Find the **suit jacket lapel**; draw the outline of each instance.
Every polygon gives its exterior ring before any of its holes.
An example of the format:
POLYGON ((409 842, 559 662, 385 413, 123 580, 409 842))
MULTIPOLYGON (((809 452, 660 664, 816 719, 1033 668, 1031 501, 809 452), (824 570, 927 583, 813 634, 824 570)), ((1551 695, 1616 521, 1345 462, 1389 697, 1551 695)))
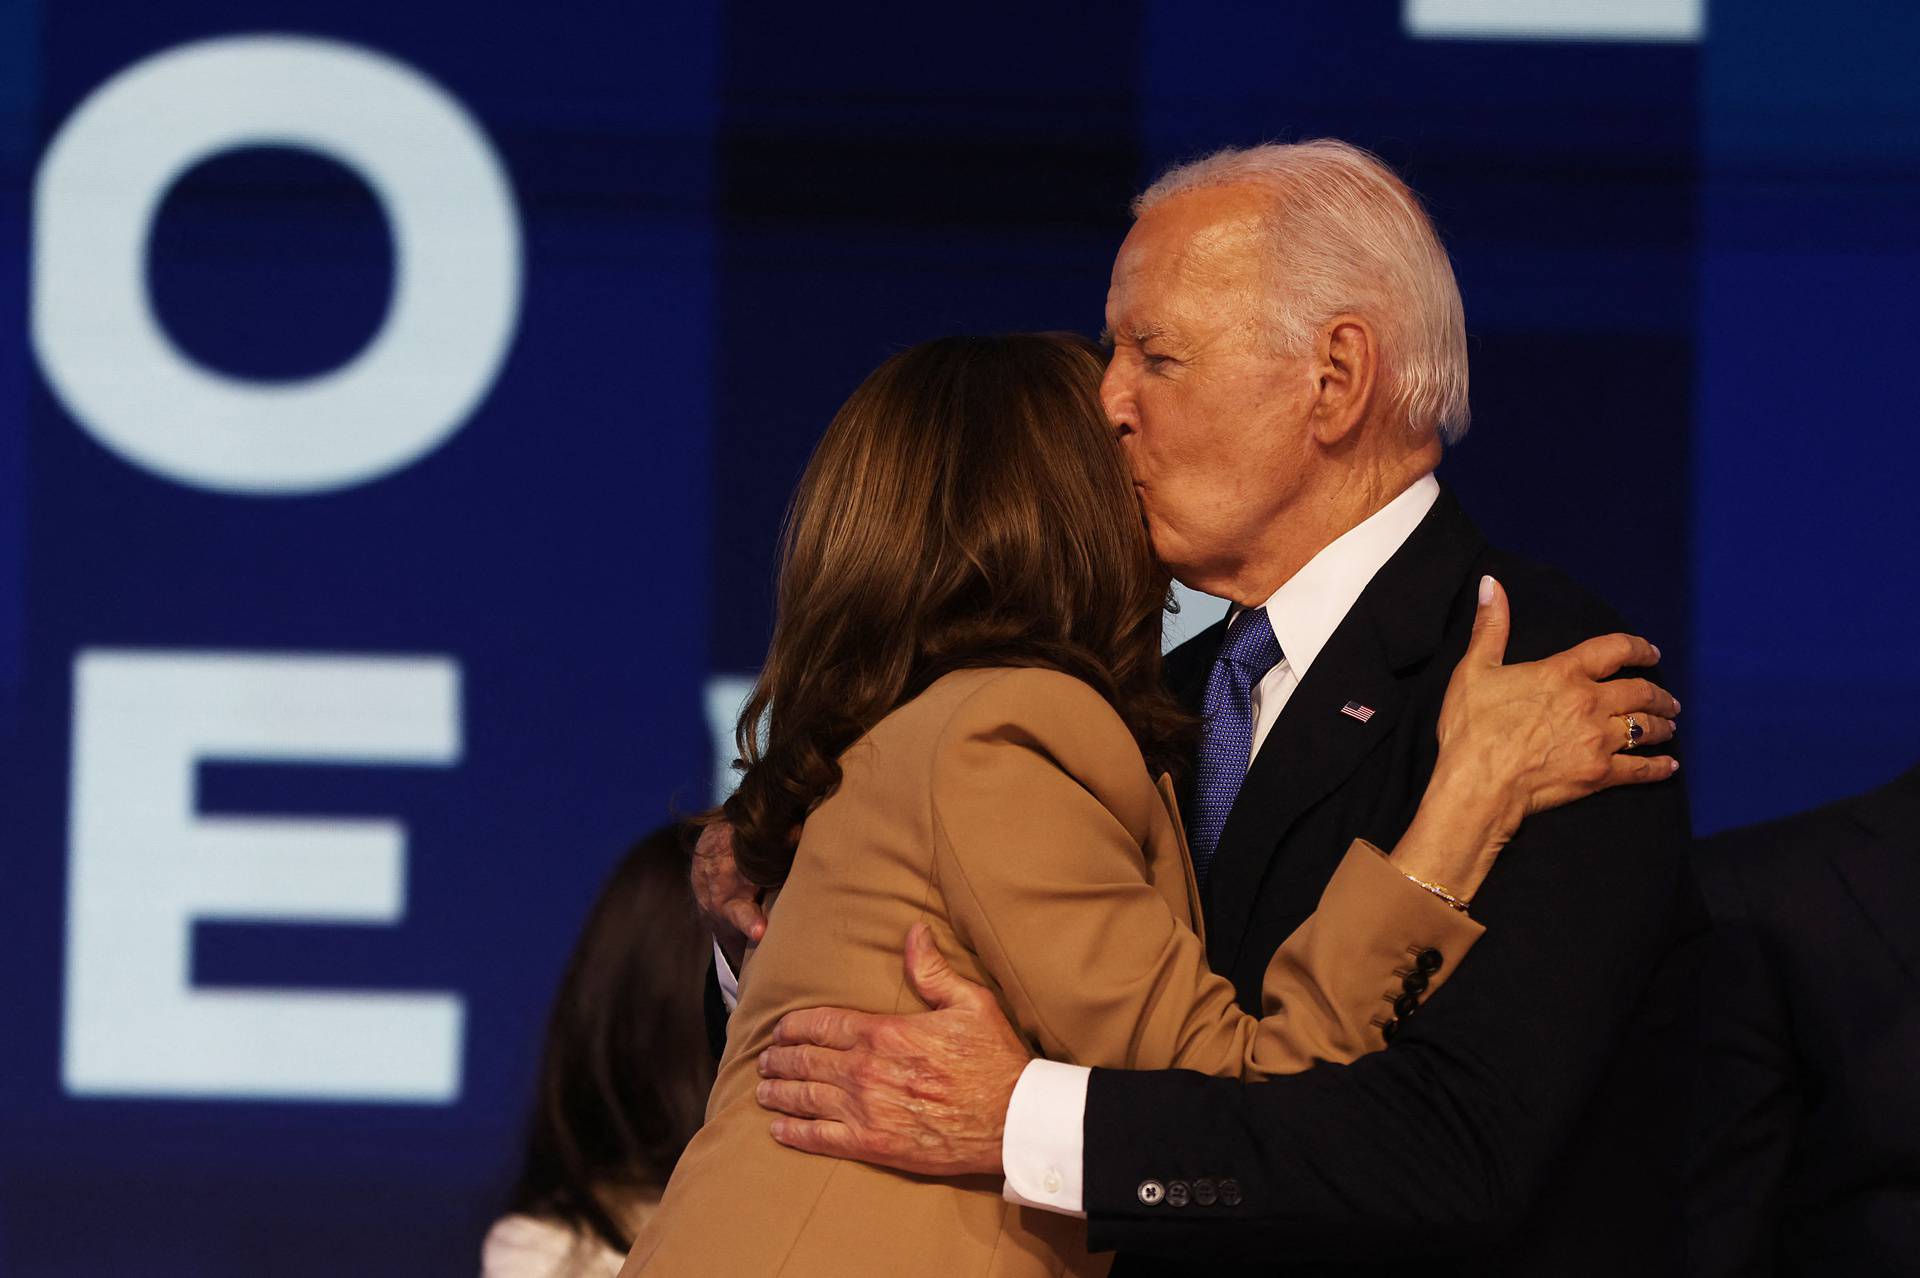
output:
POLYGON ((1263 742, 1225 824, 1209 877, 1210 965, 1227 973, 1234 968, 1268 862, 1298 818, 1346 779, 1372 749, 1389 734, 1401 711, 1404 697, 1367 626, 1362 625, 1351 635, 1337 635, 1322 651, 1263 742), (1340 713, 1349 700, 1375 711, 1365 722, 1340 713))
POLYGON ((1920 939, 1912 927, 1912 903, 1920 900, 1920 767, 1914 768, 1889 785, 1844 805, 1849 816, 1869 832, 1871 839, 1828 851, 1828 856, 1856 902, 1892 952, 1910 980, 1920 982, 1920 939))
POLYGON ((1367 587, 1313 663, 1263 743, 1225 825, 1210 872, 1207 893, 1210 965, 1226 973, 1236 964, 1267 867, 1297 821, 1348 778, 1371 751, 1394 731, 1405 708, 1407 689, 1403 674, 1425 662, 1440 644, 1464 577, 1485 541, 1445 488, 1432 510, 1367 587), (1374 711, 1363 720, 1341 713, 1349 702, 1374 711))
MULTIPOLYGON (((1196 716, 1201 712, 1206 680, 1214 660, 1224 642, 1227 624, 1224 616, 1220 621, 1168 653, 1163 663, 1163 682, 1183 707, 1196 716)), ((1190 752, 1174 786, 1175 800, 1182 809, 1190 811, 1193 805, 1194 761, 1190 752)))
POLYGON ((1224 618, 1165 655, 1162 667, 1163 682, 1184 707, 1196 714, 1201 710, 1207 677, 1224 641, 1228 621, 1224 618))

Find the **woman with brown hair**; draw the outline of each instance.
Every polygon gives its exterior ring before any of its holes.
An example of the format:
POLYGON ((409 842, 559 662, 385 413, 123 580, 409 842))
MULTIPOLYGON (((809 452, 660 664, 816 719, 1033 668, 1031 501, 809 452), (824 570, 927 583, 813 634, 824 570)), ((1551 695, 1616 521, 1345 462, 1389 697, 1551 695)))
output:
POLYGON ((482 1247, 482 1278, 595 1278, 616 1273, 637 1232, 654 1208, 681 1152, 698 1128, 714 1073, 702 1009, 709 946, 688 888, 691 826, 676 821, 635 842, 615 869, 591 909, 567 965, 550 1013, 522 1164, 505 1216, 494 1223, 482 1247))
MULTIPOLYGON (((776 630, 764 672, 739 721, 745 776, 725 808, 743 871, 772 890, 769 931, 747 965, 706 1121, 621 1272, 711 1276, 1103 1274, 1111 1257, 1089 1255, 1080 1221, 1003 1202, 997 1180, 933 1180, 777 1146, 755 1097, 756 1060, 783 1012, 822 1005, 891 1013, 919 1008, 898 956, 902 938, 922 925, 961 976, 989 987, 1038 1054, 1081 1064, 1262 1078, 1378 1049, 1381 986, 1411 951, 1440 958, 1425 990, 1443 985, 1482 929, 1429 885, 1471 897, 1492 855, 1447 839, 1460 815, 1430 797, 1390 856, 1356 841, 1319 905, 1267 968, 1261 1020, 1238 1010, 1230 984, 1207 968, 1194 875, 1166 773, 1194 725, 1160 686, 1160 622, 1170 580, 1153 556, 1131 482, 1098 400, 1102 355, 1077 337, 1030 335, 939 340, 896 355, 867 379, 835 417, 799 485, 785 538, 776 630)), ((1466 660, 1447 696, 1474 709, 1442 720, 1442 762, 1541 720, 1540 697, 1566 670, 1466 660)), ((1574 749, 1478 787, 1500 812, 1540 810, 1601 789, 1605 762, 1574 749)))

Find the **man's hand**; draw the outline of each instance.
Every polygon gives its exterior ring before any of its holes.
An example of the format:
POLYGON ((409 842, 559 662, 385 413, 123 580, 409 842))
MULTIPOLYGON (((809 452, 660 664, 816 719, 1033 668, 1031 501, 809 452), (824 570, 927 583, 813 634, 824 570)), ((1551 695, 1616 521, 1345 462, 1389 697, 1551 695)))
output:
POLYGON ((758 1098, 763 1106, 792 1116, 773 1120, 772 1133, 780 1143, 800 1150, 855 1159, 918 1174, 944 1176, 1002 1173, 1001 1145, 1006 1112, 1014 1089, 1032 1054, 1017 1037, 990 992, 953 972, 922 922, 909 931, 905 954, 907 975, 915 991, 933 1011, 901 1016, 875 1015, 820 1007, 786 1014, 775 1028, 775 1046, 760 1054, 758 1098))
POLYGON ((691 890, 703 917, 736 972, 740 968, 746 944, 757 942, 764 936, 767 920, 758 903, 759 888, 741 875, 735 859, 732 827, 723 820, 715 820, 702 830, 693 853, 691 873, 691 890))

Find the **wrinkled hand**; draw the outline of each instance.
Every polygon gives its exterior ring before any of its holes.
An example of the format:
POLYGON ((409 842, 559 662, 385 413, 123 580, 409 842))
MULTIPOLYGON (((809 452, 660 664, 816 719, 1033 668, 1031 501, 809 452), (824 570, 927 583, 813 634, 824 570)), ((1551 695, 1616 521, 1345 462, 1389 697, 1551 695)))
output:
POLYGON ((1669 756, 1626 753, 1628 714, 1643 728, 1640 748, 1671 740, 1680 703, 1646 678, 1610 679, 1622 669, 1653 667, 1661 655, 1646 639, 1619 633, 1596 637, 1542 660, 1508 665, 1503 661, 1510 627, 1509 602, 1500 584, 1487 578, 1469 646, 1451 678, 1438 722, 1440 750, 1428 796, 1470 800, 1485 817, 1485 838, 1494 852, 1509 839, 1526 817, 1616 786, 1657 782, 1671 777, 1679 764, 1669 756))
POLYGON ((702 830, 693 853, 690 885, 699 910, 736 971, 741 965, 746 945, 764 937, 767 920, 757 901, 759 888, 741 875, 735 860, 732 827, 722 820, 715 820, 702 830))
POLYGON ((899 1016, 875 1015, 821 1007, 787 1014, 775 1028, 775 1045, 760 1055, 757 1097, 763 1106, 790 1116, 773 1120, 772 1133, 780 1143, 804 1151, 854 1159, 923 1175, 1002 1174, 1001 1145, 1005 1116, 1015 1086, 1031 1057, 988 990, 958 976, 942 956, 923 922, 910 930, 904 955, 909 982, 932 1011, 899 1016))

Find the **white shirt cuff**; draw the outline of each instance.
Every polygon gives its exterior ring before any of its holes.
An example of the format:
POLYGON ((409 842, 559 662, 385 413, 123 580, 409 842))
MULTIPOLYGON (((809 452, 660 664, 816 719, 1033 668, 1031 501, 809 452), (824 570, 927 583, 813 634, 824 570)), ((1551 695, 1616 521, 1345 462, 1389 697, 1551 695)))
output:
POLYGON ((739 998, 738 979, 716 938, 713 943, 716 976, 723 1002, 730 1015, 737 1008, 739 998))
POLYGON ((1026 1066, 1010 1100, 1003 1135, 1004 1197, 1007 1201, 1083 1218, 1083 1184, 1084 1118, 1090 1069, 1036 1058, 1026 1066))

